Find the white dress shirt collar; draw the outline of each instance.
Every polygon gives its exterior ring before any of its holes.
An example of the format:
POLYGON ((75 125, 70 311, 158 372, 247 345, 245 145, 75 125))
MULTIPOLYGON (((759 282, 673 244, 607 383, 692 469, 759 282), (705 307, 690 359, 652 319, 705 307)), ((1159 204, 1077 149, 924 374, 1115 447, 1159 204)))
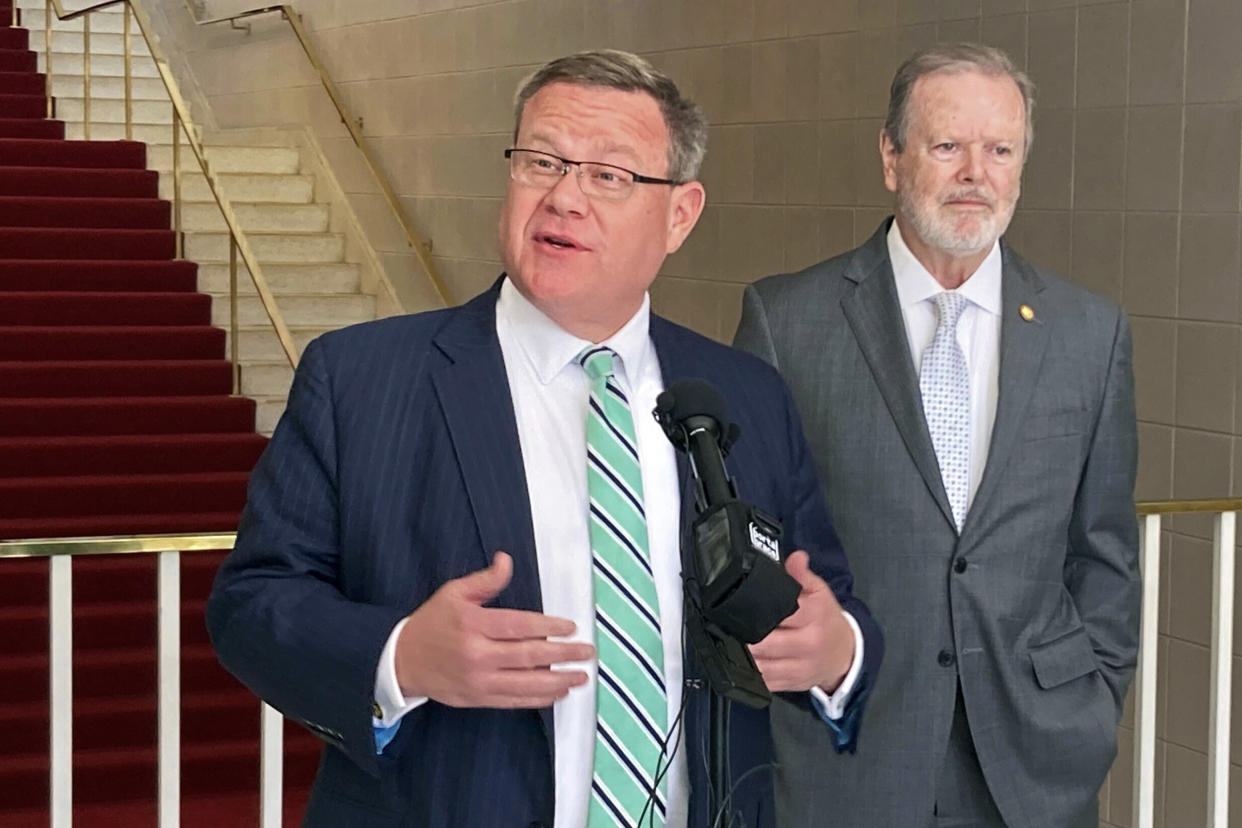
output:
MULTIPOLYGON (((887 235, 887 243, 894 274, 899 303, 904 308, 917 303, 930 300, 945 290, 915 256, 906 243, 895 219, 887 235)), ((977 307, 995 316, 1001 316, 1002 259, 999 242, 994 242, 990 251, 978 268, 956 291, 977 307)))
POLYGON ((646 293, 638 311, 613 335, 601 343, 591 343, 566 331, 533 304, 506 278, 501 287, 496 309, 497 315, 506 319, 514 340, 541 383, 545 386, 589 344, 602 344, 610 348, 620 357, 621 371, 631 380, 640 375, 651 348, 649 336, 650 300, 646 293))

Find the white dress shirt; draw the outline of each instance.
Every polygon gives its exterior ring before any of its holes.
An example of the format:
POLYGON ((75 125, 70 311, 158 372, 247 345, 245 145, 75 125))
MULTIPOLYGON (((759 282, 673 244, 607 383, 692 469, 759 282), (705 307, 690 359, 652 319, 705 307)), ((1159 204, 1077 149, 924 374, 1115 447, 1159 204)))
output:
MULTIPOLYGON (((1002 259, 998 241, 977 269, 955 292, 968 300, 956 327, 957 339, 965 357, 970 378, 970 475, 966 509, 968 514, 985 467, 995 416, 998 396, 1002 294, 1002 259)), ((920 374, 923 354, 932 342, 938 323, 934 297, 945 290, 911 252, 894 220, 886 237, 909 346, 916 374, 920 374)))
MULTIPOLYGON (((588 525, 585 426, 589 394, 588 377, 574 359, 589 342, 570 335, 530 303, 506 280, 502 285, 496 308, 497 331, 513 402, 531 509, 544 614, 572 619, 578 627, 570 640, 594 643, 593 577, 588 525)), ((649 548, 660 614, 665 683, 669 691, 667 721, 671 727, 680 708, 683 673, 682 630, 683 598, 680 559, 680 493, 675 450, 651 414, 664 387, 658 357, 649 336, 649 296, 640 309, 620 330, 603 342, 617 354, 616 377, 631 403, 640 459, 649 548)), ((590 797, 596 722, 596 662, 561 664, 560 669, 582 669, 590 679, 553 705, 555 749, 555 828, 578 828, 586 824, 590 797)), ((376 702, 384 716, 373 719, 378 728, 390 727, 427 699, 403 697, 395 674, 395 645, 405 620, 392 630, 376 671, 376 702)), ((684 734, 679 732, 673 761, 667 777, 667 827, 684 828, 687 819, 688 777, 684 734)), ((855 660, 836 693, 813 692, 822 709, 835 719, 842 714, 862 664, 862 633, 849 613, 844 613, 855 633, 855 660)))

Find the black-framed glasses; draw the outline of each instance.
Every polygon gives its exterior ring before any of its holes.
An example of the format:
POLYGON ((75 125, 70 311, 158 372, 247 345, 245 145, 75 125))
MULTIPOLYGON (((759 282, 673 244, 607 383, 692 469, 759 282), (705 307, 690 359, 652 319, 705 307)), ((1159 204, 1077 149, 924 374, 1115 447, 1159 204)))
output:
POLYGON ((539 189, 551 189, 568 173, 571 167, 577 167, 578 183, 585 195, 619 202, 628 197, 636 184, 656 184, 676 186, 684 182, 642 175, 633 171, 613 165, 597 162, 569 160, 543 151, 520 148, 509 148, 504 151, 505 158, 509 160, 511 178, 521 184, 539 189))

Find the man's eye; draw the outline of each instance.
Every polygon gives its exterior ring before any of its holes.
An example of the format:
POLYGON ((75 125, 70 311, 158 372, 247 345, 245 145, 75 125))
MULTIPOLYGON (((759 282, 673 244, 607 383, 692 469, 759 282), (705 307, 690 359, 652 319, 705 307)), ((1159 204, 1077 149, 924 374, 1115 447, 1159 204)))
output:
POLYGON ((1007 146, 997 146, 994 150, 997 155, 1007 156, 1012 154, 1012 148, 1007 146))
POLYGON ((549 158, 536 157, 529 163, 539 171, 551 171, 557 169, 559 165, 549 158))
POLYGON ((595 173, 595 178, 602 183, 615 183, 619 180, 619 176, 616 173, 604 170, 600 170, 595 173))
POLYGON ((942 151, 949 152, 954 150, 958 147, 955 143, 951 142, 943 142, 937 145, 936 145, 935 149, 942 151))

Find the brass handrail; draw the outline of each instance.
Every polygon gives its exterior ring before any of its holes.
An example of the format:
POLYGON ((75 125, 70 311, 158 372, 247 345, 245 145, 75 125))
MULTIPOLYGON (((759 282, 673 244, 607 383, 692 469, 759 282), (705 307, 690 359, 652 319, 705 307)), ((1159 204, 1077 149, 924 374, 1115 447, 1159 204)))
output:
POLYGON ((300 17, 289 4, 281 4, 246 11, 231 16, 200 20, 195 17, 191 8, 191 16, 199 26, 227 22, 236 27, 236 21, 255 16, 278 13, 288 23, 339 115, 404 233, 409 247, 413 250, 444 306, 451 305, 447 289, 430 254, 431 244, 417 231, 379 165, 335 84, 328 75, 325 67, 311 43, 300 17))
MULTIPOLYGON (((0 540, 0 558, 37 557, 49 557, 57 555, 139 553, 167 551, 194 551, 231 549, 236 539, 236 532, 217 532, 211 533, 167 534, 4 540, 0 540)), ((1135 503, 1138 515, 1242 511, 1242 498, 1142 501, 1135 503)))
MULTIPOLYGON (((178 258, 183 254, 183 232, 181 226, 179 143, 182 130, 228 228, 230 238, 231 334, 233 362, 234 393, 240 393, 240 377, 236 363, 238 351, 236 276, 236 253, 241 256, 290 366, 296 367, 298 359, 293 337, 282 317, 249 242, 217 177, 211 169, 202 146, 196 135, 188 107, 166 59, 151 35, 150 21, 143 10, 132 0, 106 0, 84 9, 67 12, 59 0, 45 0, 46 81, 51 113, 52 56, 51 9, 60 21, 72 20, 118 4, 126 6, 124 43, 125 55, 127 136, 132 134, 131 105, 129 14, 133 14, 173 106, 173 135, 174 225, 178 258)), ((89 91, 90 77, 89 50, 84 55, 84 98, 83 103, 84 133, 89 139, 90 109, 89 91)), ((89 47, 89 24, 84 20, 85 49, 89 47)))
POLYGON ((231 549, 235 542, 236 532, 217 532, 210 533, 168 534, 34 539, 0 541, 0 559, 13 558, 51 557, 62 555, 86 555, 163 552, 168 551, 198 551, 231 549))
POLYGON ((1242 511, 1242 498, 1224 498, 1217 499, 1174 500, 1154 501, 1141 501, 1136 504, 1136 512, 1140 515, 1242 511))

